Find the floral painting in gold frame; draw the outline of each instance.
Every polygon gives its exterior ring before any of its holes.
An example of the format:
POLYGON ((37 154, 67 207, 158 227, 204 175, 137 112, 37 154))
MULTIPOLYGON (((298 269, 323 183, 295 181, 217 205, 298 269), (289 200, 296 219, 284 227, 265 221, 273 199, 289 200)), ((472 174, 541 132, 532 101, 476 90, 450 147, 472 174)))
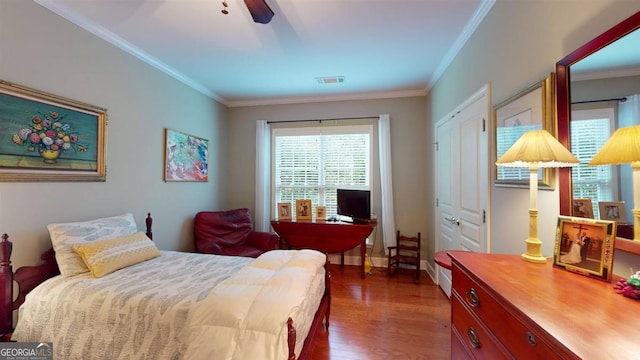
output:
POLYGON ((102 108, 30 88, 0 80, 0 134, 4 134, 0 142, 0 181, 106 181, 106 138, 107 110, 102 108))

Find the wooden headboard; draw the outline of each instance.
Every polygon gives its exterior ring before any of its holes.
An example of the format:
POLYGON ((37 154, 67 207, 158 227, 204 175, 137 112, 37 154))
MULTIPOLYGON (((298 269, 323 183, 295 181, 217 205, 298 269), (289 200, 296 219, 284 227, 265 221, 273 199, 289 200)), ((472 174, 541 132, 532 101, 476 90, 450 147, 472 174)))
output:
MULTIPOLYGON (((43 264, 35 266, 28 266, 20 267, 14 274, 11 263, 12 245, 7 234, 3 234, 0 241, 0 340, 9 340, 13 329, 13 311, 19 308, 25 300, 25 296, 38 285, 44 281, 60 273, 55 258, 55 253, 52 247, 40 256, 43 264), (18 293, 15 299, 13 295, 14 281, 17 285, 18 293)), ((152 218, 150 213, 148 213, 145 221, 146 225, 146 235, 153 240, 152 225, 152 218)))

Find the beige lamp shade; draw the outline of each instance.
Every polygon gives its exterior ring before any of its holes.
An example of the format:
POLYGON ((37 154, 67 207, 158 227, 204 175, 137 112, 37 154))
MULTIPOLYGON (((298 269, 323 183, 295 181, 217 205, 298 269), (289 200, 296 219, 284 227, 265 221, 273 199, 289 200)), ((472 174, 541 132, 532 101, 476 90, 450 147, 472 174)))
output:
POLYGON ((547 130, 531 130, 524 133, 501 158, 497 160, 496 165, 500 166, 529 168, 533 165, 539 168, 550 168, 574 166, 579 163, 579 160, 555 138, 547 130))
POLYGON ((589 165, 597 165, 620 164, 630 163, 640 161, 640 125, 636 125, 634 126, 620 128, 614 132, 614 133, 589 163, 589 165))

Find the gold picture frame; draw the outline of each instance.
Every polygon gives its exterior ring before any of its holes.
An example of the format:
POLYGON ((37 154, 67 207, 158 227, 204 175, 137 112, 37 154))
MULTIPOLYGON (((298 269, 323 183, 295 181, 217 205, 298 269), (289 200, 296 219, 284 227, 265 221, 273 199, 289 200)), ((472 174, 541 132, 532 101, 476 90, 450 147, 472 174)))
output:
POLYGON ((326 220, 326 206, 317 206, 316 209, 316 219, 319 220, 326 220))
POLYGON ((607 281, 611 280, 614 251, 614 245, 616 234, 616 225, 614 221, 592 219, 563 216, 558 216, 556 239, 554 251, 554 265, 579 274, 607 281))
POLYGON ((4 135, 0 141, 0 181, 6 182, 71 181, 106 181, 106 144, 107 110, 103 108, 23 86, 0 80, 0 133, 4 135))
POLYGON ((610 202, 602 201, 598 201, 599 214, 599 218, 602 220, 616 221, 618 225, 619 224, 626 224, 627 222, 626 216, 625 201, 608 201, 610 202))
POLYGON ((296 220, 311 220, 312 218, 312 203, 310 199, 299 199, 297 200, 296 201, 296 220))
POLYGON ((575 198, 572 200, 573 204, 573 211, 572 213, 574 217, 588 218, 593 219, 594 215, 592 201, 590 198, 575 198))
POLYGON ((277 218, 279 220, 290 220, 292 219, 291 210, 291 204, 289 203, 278 203, 277 206, 278 211, 277 218))
MULTIPOLYGON (((542 129, 547 130, 551 135, 556 136, 555 123, 555 74, 551 73, 548 77, 514 96, 500 103, 494 107, 495 143, 495 159, 499 159, 519 138, 527 130, 542 129)), ((524 168, 502 167, 494 166, 494 182, 497 187, 508 187, 529 188, 530 169, 524 168)), ((544 190, 553 190, 555 185, 555 178, 556 170, 552 168, 544 168, 539 170, 538 179, 538 188, 544 190)))

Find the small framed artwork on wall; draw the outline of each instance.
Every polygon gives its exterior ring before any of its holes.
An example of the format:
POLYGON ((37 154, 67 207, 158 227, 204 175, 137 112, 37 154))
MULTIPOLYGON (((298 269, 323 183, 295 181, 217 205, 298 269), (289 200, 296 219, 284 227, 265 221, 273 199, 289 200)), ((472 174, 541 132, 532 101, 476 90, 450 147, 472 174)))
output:
POLYGON ((299 199, 297 200, 296 201, 296 220, 311 220, 312 218, 312 203, 310 199, 299 199))
POLYGON ((292 216, 291 215, 291 204, 289 203, 279 203, 277 204, 278 208, 278 217, 277 215, 278 220, 291 220, 292 216))
POLYGON ((165 129, 165 164, 164 181, 189 181, 208 182, 208 140, 190 135, 177 131, 169 129, 165 129))

